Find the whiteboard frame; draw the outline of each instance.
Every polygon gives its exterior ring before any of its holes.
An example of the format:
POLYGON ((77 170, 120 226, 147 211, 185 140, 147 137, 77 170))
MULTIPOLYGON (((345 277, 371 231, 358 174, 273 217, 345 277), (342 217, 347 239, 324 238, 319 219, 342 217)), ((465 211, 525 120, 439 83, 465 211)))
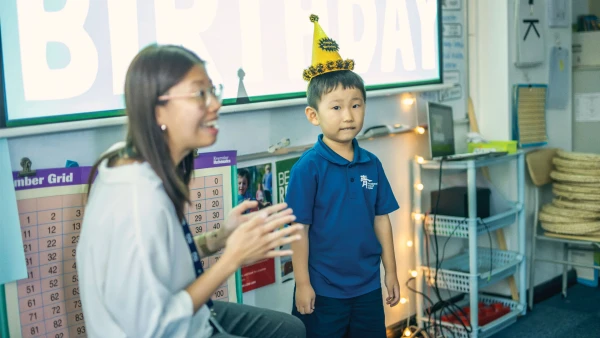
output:
MULTIPOLYGON (((117 117, 111 117, 76 121, 64 122, 18 127, 12 127, 0 128, 0 138, 13 138, 43 134, 60 133, 71 131, 101 128, 106 127, 125 125, 127 122, 127 116, 119 116, 117 117)), ((234 106, 226 106, 220 109, 220 114, 231 114, 286 107, 290 106, 306 104, 306 98, 293 99, 277 101, 260 102, 234 106)), ((444 84, 439 84, 397 88, 376 90, 368 93, 368 98, 396 95, 409 92, 419 92, 434 91, 451 88, 455 85, 452 83, 444 84)))

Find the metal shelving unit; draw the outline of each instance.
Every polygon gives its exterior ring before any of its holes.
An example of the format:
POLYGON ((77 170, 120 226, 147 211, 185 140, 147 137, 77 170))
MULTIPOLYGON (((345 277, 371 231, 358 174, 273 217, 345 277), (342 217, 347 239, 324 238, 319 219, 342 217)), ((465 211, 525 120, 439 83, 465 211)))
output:
MULTIPOLYGON (((437 274, 437 284, 439 288, 469 295, 455 305, 468 306, 472 309, 477 309, 479 304, 501 303, 509 309, 501 316, 483 325, 479 325, 478 311, 470 311, 468 320, 471 324, 471 333, 467 332, 460 323, 442 322, 444 326, 450 328, 456 337, 473 338, 490 336, 515 322, 517 317, 526 313, 526 233, 524 203, 525 168, 523 151, 495 158, 461 161, 427 161, 420 159, 413 161, 412 176, 414 189, 413 200, 413 221, 415 228, 414 239, 416 254, 416 266, 418 273, 416 279, 416 290, 422 294, 425 285, 432 286, 437 274), (424 215, 422 208, 422 170, 440 170, 440 164, 442 170, 467 171, 468 213, 469 217, 465 218, 442 215, 424 215), (477 218, 476 181, 477 169, 511 162, 516 165, 517 173, 514 179, 517 187, 517 201, 512 201, 508 209, 483 219, 477 218), (444 242, 448 237, 465 239, 468 243, 458 255, 444 259, 438 271, 435 261, 425 265, 424 237, 434 235, 434 216, 435 218, 435 230, 439 241, 441 236, 444 242), (518 251, 510 251, 477 247, 478 237, 515 224, 517 227, 518 251), (481 288, 494 284, 510 276, 515 276, 520 300, 515 302, 512 298, 492 297, 480 294, 481 288)), ((425 312, 423 296, 416 295, 416 315, 420 328, 429 322, 429 317, 425 312)))

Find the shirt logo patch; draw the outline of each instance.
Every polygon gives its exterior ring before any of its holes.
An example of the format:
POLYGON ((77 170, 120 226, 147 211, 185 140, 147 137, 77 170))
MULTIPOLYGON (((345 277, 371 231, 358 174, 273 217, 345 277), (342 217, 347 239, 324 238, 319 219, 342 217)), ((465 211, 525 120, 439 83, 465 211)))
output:
POLYGON ((368 179, 367 175, 362 175, 361 174, 360 179, 362 183, 362 187, 366 189, 371 190, 378 184, 377 182, 373 182, 373 180, 369 179, 368 179))

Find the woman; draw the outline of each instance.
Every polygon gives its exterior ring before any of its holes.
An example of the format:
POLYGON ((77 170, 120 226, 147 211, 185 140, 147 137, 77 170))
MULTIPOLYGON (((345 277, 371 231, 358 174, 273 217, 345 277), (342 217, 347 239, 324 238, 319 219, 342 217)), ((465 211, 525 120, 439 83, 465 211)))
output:
POLYGON ((240 266, 262 259, 292 254, 288 251, 275 251, 277 247, 299 239, 299 229, 294 227, 273 231, 294 220, 291 210, 282 204, 244 215, 246 210, 256 208, 256 202, 247 201, 233 209, 222 229, 210 232, 192 241, 183 212, 189 195, 188 184, 192 172, 193 150, 212 145, 216 140, 218 131, 216 125, 220 103, 202 60, 190 51, 178 46, 153 46, 143 49, 134 59, 127 72, 125 87, 125 101, 129 122, 126 142, 113 146, 96 163, 90 176, 91 186, 76 256, 87 336, 96 337, 304 337, 304 327, 290 315, 233 303, 211 302, 210 297, 240 266), (200 257, 209 255, 223 248, 224 252, 216 264, 206 271, 201 268, 200 257))

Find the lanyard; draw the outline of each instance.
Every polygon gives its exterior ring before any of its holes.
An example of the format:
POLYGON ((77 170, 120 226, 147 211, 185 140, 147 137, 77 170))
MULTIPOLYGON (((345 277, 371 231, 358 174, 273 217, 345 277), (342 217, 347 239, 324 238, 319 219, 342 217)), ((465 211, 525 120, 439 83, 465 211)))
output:
MULTIPOLYGON (((193 237, 189 228, 188 222, 185 219, 182 223, 184 234, 190 250, 193 263, 195 268, 196 278, 197 278, 204 272, 202 264, 198 250, 193 239, 193 237)), ((209 298, 206 305, 211 309, 213 305, 213 301, 209 298)))
MULTIPOLYGON (((188 222, 184 219, 182 223, 182 227, 184 232, 185 238, 190 250, 193 263, 197 279, 204 271, 198 250, 193 239, 189 226, 188 222)), ((223 328, 218 322, 216 318, 216 314, 213 309, 213 301, 209 298, 206 304, 209 309, 211 314, 209 318, 209 322, 215 331, 222 333, 227 333, 223 328)))

